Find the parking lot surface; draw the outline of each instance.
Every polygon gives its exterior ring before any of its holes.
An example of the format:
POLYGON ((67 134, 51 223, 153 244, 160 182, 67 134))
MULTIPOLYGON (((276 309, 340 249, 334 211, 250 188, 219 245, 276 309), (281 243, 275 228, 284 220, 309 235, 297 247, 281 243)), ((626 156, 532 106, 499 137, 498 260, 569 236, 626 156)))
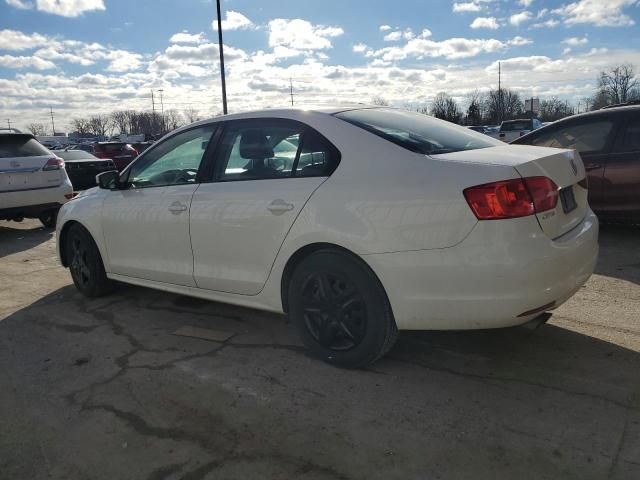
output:
POLYGON ((549 323, 534 330, 524 328, 471 332, 405 332, 389 356, 366 370, 339 370, 308 357, 284 317, 128 286, 107 297, 89 301, 78 294, 55 256, 55 235, 32 220, 20 224, 0 222, 0 479, 459 479, 640 479, 640 229, 607 226, 602 229, 600 262, 595 275, 575 297, 556 311, 549 323), (206 329, 213 340, 174 335, 184 326, 206 329))

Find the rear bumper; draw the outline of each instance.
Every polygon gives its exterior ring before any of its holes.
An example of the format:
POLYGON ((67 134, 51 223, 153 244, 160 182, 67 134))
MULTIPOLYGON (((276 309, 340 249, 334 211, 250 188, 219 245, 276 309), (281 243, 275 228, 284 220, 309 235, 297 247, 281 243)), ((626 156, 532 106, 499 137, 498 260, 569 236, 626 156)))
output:
POLYGON ((438 330, 498 328, 525 323, 541 314, 538 308, 547 305, 546 311, 555 308, 567 300, 588 280, 596 265, 598 253, 598 220, 590 209, 582 222, 572 230, 559 238, 552 240, 542 233, 534 217, 495 222, 479 222, 465 240, 453 247, 435 250, 367 255, 362 256, 376 272, 387 292, 399 329, 438 330))
POLYGON ((73 194, 73 188, 71 183, 65 174, 65 179, 62 184, 55 187, 7 192, 0 192, 0 218, 7 212, 21 209, 36 208, 41 205, 48 205, 53 204, 60 206, 69 200, 64 196, 73 194))
POLYGON ((0 220, 5 219, 13 219, 22 217, 25 218, 36 218, 46 212, 59 209, 62 205, 58 203, 46 203, 48 204, 43 204, 12 208, 8 209, 0 209, 0 220))

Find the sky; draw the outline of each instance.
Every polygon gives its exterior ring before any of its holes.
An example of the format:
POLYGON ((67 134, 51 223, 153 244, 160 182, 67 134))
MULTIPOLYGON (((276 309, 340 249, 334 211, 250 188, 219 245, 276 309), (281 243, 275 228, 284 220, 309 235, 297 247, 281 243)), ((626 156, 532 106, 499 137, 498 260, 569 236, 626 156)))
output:
MULTIPOLYGON (((593 94, 599 72, 619 63, 631 63, 640 71, 640 0, 287 0, 222 0, 225 63, 230 112, 290 105, 292 85, 295 104, 367 102, 379 96, 396 106, 428 106, 438 92, 446 92, 464 105, 471 91, 498 88, 498 65, 501 61, 502 86, 518 91, 523 97, 559 97, 575 103, 593 94)), ((0 0, 0 123, 23 127, 34 121, 50 125, 49 107, 54 111, 58 130, 64 130, 72 118, 122 109, 152 109, 151 89, 159 110, 159 89, 165 109, 195 109, 203 119, 221 113, 220 75, 215 0, 0 0)))

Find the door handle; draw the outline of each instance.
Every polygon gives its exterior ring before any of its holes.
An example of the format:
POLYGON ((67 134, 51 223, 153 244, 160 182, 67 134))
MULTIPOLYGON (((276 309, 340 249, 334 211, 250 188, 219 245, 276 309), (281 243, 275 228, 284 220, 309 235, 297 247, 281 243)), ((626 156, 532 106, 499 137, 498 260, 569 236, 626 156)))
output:
POLYGON ((170 205, 168 209, 171 213, 175 214, 179 214, 182 212, 186 211, 188 207, 185 205, 179 202, 175 202, 170 205))
POLYGON ((281 199, 278 199, 271 202, 267 208, 269 211, 275 215, 281 215, 285 213, 294 209, 294 204, 288 203, 281 199))
POLYGON ((590 171, 595 170, 602 167, 601 166, 600 164, 586 164, 585 167, 585 171, 590 171))

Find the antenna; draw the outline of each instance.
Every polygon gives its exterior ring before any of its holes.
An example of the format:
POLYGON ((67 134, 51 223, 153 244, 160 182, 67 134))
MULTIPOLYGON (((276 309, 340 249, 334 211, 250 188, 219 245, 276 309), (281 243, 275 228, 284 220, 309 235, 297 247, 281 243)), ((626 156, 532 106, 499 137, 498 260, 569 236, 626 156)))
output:
POLYGON ((293 88, 292 79, 290 76, 290 91, 291 101, 291 105, 294 106, 294 97, 293 88))

